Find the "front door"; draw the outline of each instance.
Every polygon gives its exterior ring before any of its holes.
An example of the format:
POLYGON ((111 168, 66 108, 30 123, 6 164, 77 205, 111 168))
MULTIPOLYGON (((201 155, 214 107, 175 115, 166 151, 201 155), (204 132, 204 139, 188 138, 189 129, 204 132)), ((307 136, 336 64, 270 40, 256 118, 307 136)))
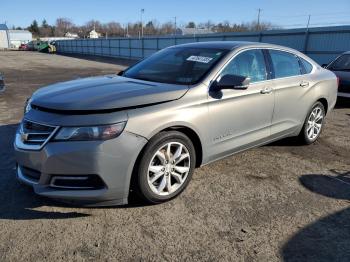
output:
POLYGON ((267 140, 270 135, 270 129, 274 106, 274 94, 271 81, 268 80, 268 75, 266 67, 265 58, 262 50, 255 49, 239 52, 224 68, 219 75, 220 77, 226 74, 239 75, 251 78, 251 83, 246 90, 231 89, 227 89, 215 92, 209 91, 209 107, 211 143, 210 154, 212 160, 262 143, 267 140))

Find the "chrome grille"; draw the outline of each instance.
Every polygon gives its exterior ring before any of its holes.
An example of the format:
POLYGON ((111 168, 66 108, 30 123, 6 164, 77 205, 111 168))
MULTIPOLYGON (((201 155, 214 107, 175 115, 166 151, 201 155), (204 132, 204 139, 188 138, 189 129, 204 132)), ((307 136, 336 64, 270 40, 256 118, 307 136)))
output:
POLYGON ((42 148, 54 134, 58 127, 44 124, 38 123, 24 119, 20 126, 19 131, 16 135, 16 146, 19 148, 33 150, 37 150, 42 148))

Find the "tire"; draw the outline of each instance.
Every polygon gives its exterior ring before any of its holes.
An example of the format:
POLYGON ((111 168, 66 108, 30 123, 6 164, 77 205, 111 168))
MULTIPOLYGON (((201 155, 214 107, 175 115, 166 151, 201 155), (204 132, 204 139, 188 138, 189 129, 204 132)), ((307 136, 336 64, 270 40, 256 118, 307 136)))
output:
POLYGON ((313 143, 317 140, 321 133, 324 125, 325 113, 325 109, 322 103, 320 102, 316 102, 312 107, 308 114, 306 118, 302 129, 300 133, 299 137, 302 143, 308 145, 313 143))
POLYGON ((186 188, 190 181, 194 171, 196 160, 195 150, 193 144, 189 138, 181 132, 173 131, 162 132, 153 137, 146 146, 143 151, 136 176, 136 189, 139 194, 146 202, 154 204, 165 202, 177 196, 186 188))

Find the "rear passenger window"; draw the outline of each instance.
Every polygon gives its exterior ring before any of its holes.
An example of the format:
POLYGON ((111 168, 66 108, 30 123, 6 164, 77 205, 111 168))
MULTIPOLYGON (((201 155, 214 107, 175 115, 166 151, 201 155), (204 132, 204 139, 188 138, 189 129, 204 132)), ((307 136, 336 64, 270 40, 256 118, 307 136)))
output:
POLYGON ((269 51, 272 61, 274 72, 275 79, 276 78, 280 78, 301 75, 301 71, 298 59, 295 55, 287 52, 274 50, 269 50, 269 51))
POLYGON ((312 64, 307 61, 304 59, 300 57, 299 58, 300 60, 303 66, 304 66, 305 72, 307 74, 311 73, 311 72, 313 68, 312 64))

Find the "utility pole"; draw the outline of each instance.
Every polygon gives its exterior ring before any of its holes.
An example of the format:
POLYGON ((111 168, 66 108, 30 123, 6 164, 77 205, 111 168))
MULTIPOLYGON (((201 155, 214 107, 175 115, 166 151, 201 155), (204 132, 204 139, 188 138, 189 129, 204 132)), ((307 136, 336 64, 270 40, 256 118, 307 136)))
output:
POLYGON ((174 20, 174 34, 176 37, 177 31, 177 18, 175 15, 174 20))
POLYGON ((306 29, 308 30, 309 28, 311 17, 311 15, 309 15, 308 18, 307 25, 306 29))
POLYGON ((141 11, 141 36, 143 39, 143 14, 145 10, 145 9, 142 8, 141 11))
POLYGON ((309 29, 311 17, 311 15, 308 16, 307 26, 305 32, 304 48, 303 51, 306 55, 307 53, 308 46, 309 36, 309 29))
POLYGON ((262 9, 260 8, 259 7, 258 12, 257 25, 257 29, 260 30, 260 17, 262 9))

